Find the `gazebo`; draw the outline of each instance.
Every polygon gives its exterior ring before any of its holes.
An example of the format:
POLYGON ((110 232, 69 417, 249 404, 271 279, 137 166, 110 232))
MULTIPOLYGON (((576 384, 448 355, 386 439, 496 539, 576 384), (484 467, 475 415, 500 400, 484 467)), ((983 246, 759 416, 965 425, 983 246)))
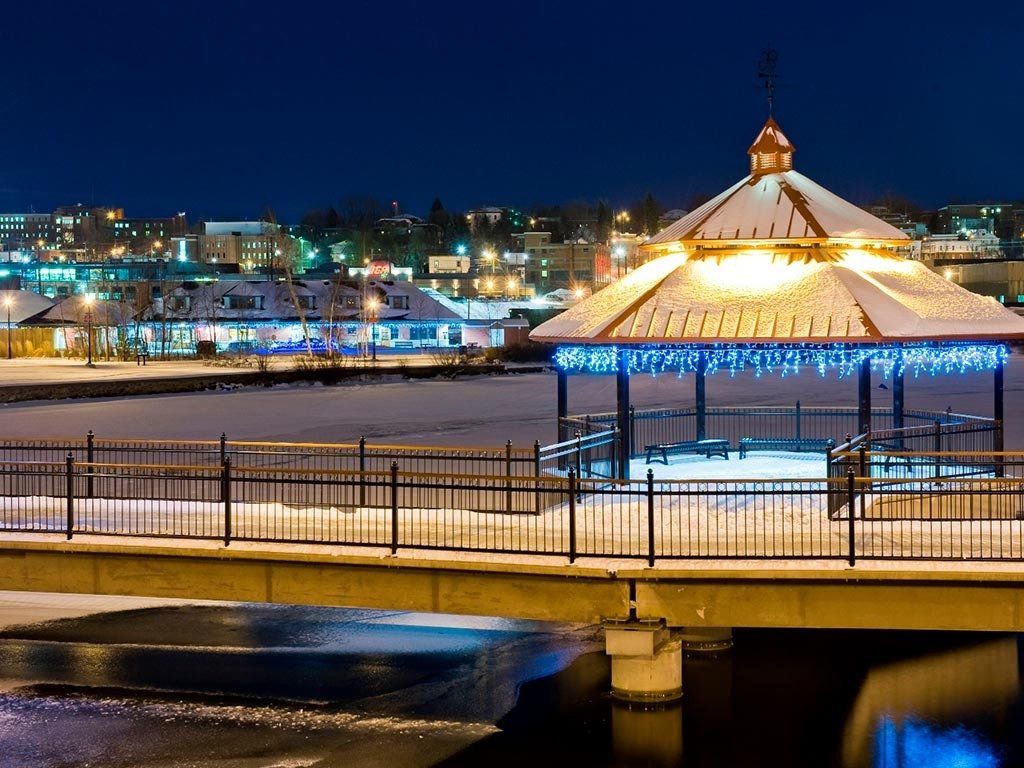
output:
POLYGON ((617 466, 622 477, 628 477, 631 447, 629 375, 637 372, 695 374, 696 439, 705 439, 706 375, 721 370, 790 375, 803 368, 858 376, 857 426, 863 433, 871 430, 871 369, 892 377, 892 427, 904 427, 904 371, 939 373, 985 370, 994 371, 994 450, 1002 450, 1003 367, 1009 355, 1005 341, 1024 338, 1024 320, 991 298, 975 295, 903 255, 910 241, 903 232, 833 194, 792 168, 795 148, 773 119, 768 120, 749 149, 750 175, 652 237, 642 248, 652 258, 639 268, 532 331, 532 340, 557 344, 558 418, 567 417, 568 373, 616 374, 618 447, 617 466))

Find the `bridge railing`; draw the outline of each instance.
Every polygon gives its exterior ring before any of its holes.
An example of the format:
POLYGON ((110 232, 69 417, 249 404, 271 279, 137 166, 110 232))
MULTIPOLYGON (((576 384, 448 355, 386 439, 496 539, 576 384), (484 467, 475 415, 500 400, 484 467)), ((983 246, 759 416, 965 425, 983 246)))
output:
POLYGON ((418 446, 385 444, 363 439, 355 443, 241 441, 228 439, 183 441, 100 437, 90 433, 82 438, 21 439, 0 439, 0 461, 22 461, 63 462, 69 453, 78 462, 101 462, 113 464, 169 464, 195 466, 220 466, 226 458, 239 465, 333 471, 387 471, 392 461, 399 461, 403 467, 411 471, 465 474, 531 476, 538 474, 538 444, 528 448, 513 447, 510 442, 498 447, 418 446))
MULTIPOLYGON (((652 476, 638 481, 579 478, 571 466, 564 475, 517 476, 408 472, 393 462, 386 472, 237 466, 228 458, 222 465, 82 463, 70 456, 64 462, 0 461, 0 530, 75 535, 131 536, 336 545, 490 553, 639 559, 653 564, 657 559, 857 559, 1019 560, 1024 558, 1024 477, 867 477, 849 473, 846 478, 655 481, 652 476), (844 502, 837 510, 830 505, 836 497, 844 502)), ((988 454, 973 459, 988 462, 1000 457, 988 454)), ((1015 464, 1024 464, 1023 454, 1012 454, 1015 464)))

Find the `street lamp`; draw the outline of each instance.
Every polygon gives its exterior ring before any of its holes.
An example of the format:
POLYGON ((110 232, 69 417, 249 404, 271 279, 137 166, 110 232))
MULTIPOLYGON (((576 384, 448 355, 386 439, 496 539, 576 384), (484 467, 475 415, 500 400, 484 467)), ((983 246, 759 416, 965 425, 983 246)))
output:
POLYGON ((93 293, 85 294, 84 303, 86 311, 84 316, 87 332, 87 361, 86 366, 91 368, 95 366, 92 359, 92 306, 95 298, 93 293))
POLYGON ((4 300, 4 305, 6 309, 7 337, 7 359, 11 360, 13 356, 12 352, 11 319, 11 311, 13 300, 11 296, 6 296, 4 300))
POLYGON ((488 249, 482 252, 482 256, 484 260, 489 262, 491 267, 491 274, 494 275, 496 268, 496 255, 494 251, 488 249))
POLYGON ((375 298, 368 298, 366 305, 368 318, 370 322, 371 347, 372 351, 372 361, 376 363, 376 329, 377 313, 379 306, 379 300, 375 298))

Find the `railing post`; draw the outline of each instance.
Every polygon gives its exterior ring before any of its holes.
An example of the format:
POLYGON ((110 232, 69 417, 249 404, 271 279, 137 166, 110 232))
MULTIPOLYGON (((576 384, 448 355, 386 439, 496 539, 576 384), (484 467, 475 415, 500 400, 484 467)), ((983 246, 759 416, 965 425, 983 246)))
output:
POLYGON ((359 442, 359 464, 358 464, 360 476, 359 481, 359 503, 360 507, 364 507, 366 503, 366 481, 365 477, 366 465, 366 441, 365 436, 361 436, 359 442))
POLYGON ((66 457, 66 537, 68 541, 72 539, 74 523, 74 459, 73 455, 70 451, 66 457))
MULTIPOLYGON (((635 431, 636 427, 635 406, 630 405, 629 410, 629 430, 628 435, 629 439, 628 444, 631 454, 637 444, 635 431)), ((624 451, 623 453, 626 463, 630 461, 632 457, 631 455, 626 456, 624 451)), ((620 441, 626 437, 620 434, 620 441)), ((624 466, 619 468, 624 470, 624 466)))
POLYGON ((649 468, 647 471, 647 484, 646 488, 647 506, 648 557, 648 565, 653 568, 655 563, 655 534, 654 511, 654 477, 653 470, 649 468))
POLYGON ((535 440, 534 447, 534 473, 535 481, 534 485, 535 489, 534 493, 535 499, 535 511, 538 515, 542 512, 541 491, 540 481, 541 471, 541 448, 539 440, 535 440))
POLYGON ((795 407, 795 437, 797 440, 801 440, 801 402, 797 399, 795 407))
POLYGON ((224 510, 224 542, 225 546, 230 545, 232 534, 232 506, 231 483, 231 459, 225 456, 222 462, 221 473, 222 498, 224 510))
POLYGON ((392 556, 397 553, 398 541, 398 462, 393 460, 390 467, 390 495, 391 517, 390 547, 392 556))
MULTIPOLYGON (((1001 454, 1004 449, 1004 374, 1003 363, 999 361, 994 371, 993 384, 993 420, 995 429, 993 447, 995 452, 1001 454)), ((995 477, 1003 477, 1005 471, 1004 464, 1007 458, 1001 455, 997 457, 995 477)))
POLYGON ((506 441, 505 450, 505 464, 506 486, 506 511, 511 514, 513 510, 512 464, 512 442, 510 439, 506 441))
MULTIPOLYGON (((934 423, 935 430, 933 450, 938 454, 942 451, 942 425, 940 421, 936 420, 934 423)), ((941 457, 937 454, 934 459, 934 467, 935 477, 941 477, 941 457)))
POLYGON ((571 466, 568 471, 569 513, 569 562, 572 563, 576 560, 576 509, 577 477, 574 469, 571 466))
POLYGON ((847 491, 848 513, 848 563, 852 568, 855 564, 855 477, 853 467, 849 466, 847 473, 847 491))
MULTIPOLYGON (((861 478, 869 477, 869 473, 866 460, 866 446, 863 442, 858 450, 858 473, 861 478)), ((866 513, 865 502, 865 492, 862 484, 860 495, 860 514, 863 519, 866 513)), ((850 511, 852 517, 853 510, 850 511)))
POLYGON ((582 439, 580 430, 575 430, 574 434, 576 442, 575 455, 575 469, 577 477, 581 477, 582 457, 582 439))
POLYGON ((219 439, 219 454, 221 465, 225 461, 227 457, 226 444, 226 433, 222 432, 222 433, 219 439))
POLYGON ((94 470, 92 465, 95 460, 94 451, 94 434, 92 430, 89 430, 86 439, 86 460, 89 466, 87 466, 87 482, 86 495, 88 499, 94 497, 94 478, 92 477, 94 470))

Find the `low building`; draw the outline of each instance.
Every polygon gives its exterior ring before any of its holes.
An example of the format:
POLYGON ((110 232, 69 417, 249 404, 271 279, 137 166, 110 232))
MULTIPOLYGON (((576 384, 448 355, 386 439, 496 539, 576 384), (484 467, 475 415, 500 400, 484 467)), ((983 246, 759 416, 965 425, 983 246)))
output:
POLYGON ((923 261, 930 264, 938 264, 959 261, 971 261, 1003 258, 1000 239, 990 232, 982 230, 969 232, 956 235, 942 234, 926 236, 909 244, 909 257, 915 260, 923 261))
POLYGON ((184 212, 168 217, 125 217, 122 211, 118 216, 98 220, 101 243, 112 245, 112 250, 117 251, 116 255, 141 255, 162 256, 170 250, 171 239, 186 234, 187 224, 184 212))
POLYGON ((955 235, 980 230, 989 231, 1004 240, 1014 239, 1015 216, 1017 211, 1024 208, 1020 203, 1005 202, 1003 203, 956 203, 941 207, 937 213, 938 233, 955 235))
POLYGON ((472 262, 470 256, 464 255, 434 254, 426 257, 427 275, 445 275, 466 274, 470 272, 472 262))
POLYGON ((533 285, 537 294, 542 294, 558 288, 573 290, 580 288, 591 288, 594 284, 601 256, 608 256, 608 246, 577 240, 560 243, 552 242, 550 232, 528 232, 516 236, 518 250, 529 257, 525 269, 525 282, 533 285))
POLYGON ((0 251, 38 251, 52 244, 55 239, 55 230, 52 215, 47 213, 0 213, 0 251))
POLYGON ((172 291, 156 309, 158 318, 147 324, 147 344, 178 354, 194 352, 199 341, 213 341, 219 351, 235 352, 263 349, 273 352, 304 352, 308 348, 317 353, 329 349, 351 353, 368 344, 376 344, 379 353, 462 346, 464 320, 409 282, 369 280, 364 283, 337 278, 294 281, 291 287, 280 279, 249 279, 206 283, 189 281, 172 291))
MULTIPOLYGON (((202 223, 201 232, 195 241, 196 260, 202 263, 214 265, 237 264, 242 271, 253 272, 259 269, 272 267, 275 263, 280 230, 276 224, 262 221, 211 221, 202 223)), ((181 248, 181 242, 173 242, 174 247, 181 248)))

